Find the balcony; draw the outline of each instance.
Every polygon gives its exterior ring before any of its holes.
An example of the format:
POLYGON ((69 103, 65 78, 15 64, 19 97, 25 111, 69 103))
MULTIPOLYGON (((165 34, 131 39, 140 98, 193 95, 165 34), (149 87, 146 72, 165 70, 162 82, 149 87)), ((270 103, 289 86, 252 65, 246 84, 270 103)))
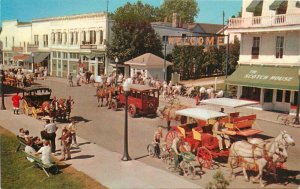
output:
POLYGON ((230 29, 239 28, 249 28, 268 27, 286 26, 295 25, 300 25, 300 14, 281 14, 283 15, 267 16, 259 16, 244 18, 234 18, 230 19, 229 23, 229 27, 230 29))
POLYGON ((23 52, 23 49, 25 48, 21 47, 13 46, 12 49, 12 51, 17 52, 23 52))
POLYGON ((80 49, 97 49, 97 45, 93 44, 89 42, 82 41, 82 45, 80 45, 80 49))
POLYGON ((28 44, 27 47, 27 51, 30 52, 37 51, 39 46, 35 44, 28 44))

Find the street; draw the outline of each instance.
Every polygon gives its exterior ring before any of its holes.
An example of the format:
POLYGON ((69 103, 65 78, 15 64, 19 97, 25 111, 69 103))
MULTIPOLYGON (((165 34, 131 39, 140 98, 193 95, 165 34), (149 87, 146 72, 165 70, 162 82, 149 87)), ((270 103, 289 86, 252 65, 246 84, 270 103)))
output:
MULTIPOLYGON (((124 110, 121 108, 116 112, 106 107, 97 107, 97 100, 95 96, 96 88, 86 85, 78 87, 67 87, 67 81, 62 79, 52 78, 45 80, 37 80, 38 83, 48 86, 52 89, 52 97, 63 98, 73 97, 75 102, 72 111, 71 116, 77 120, 78 131, 77 132, 79 136, 108 150, 122 154, 123 153, 124 137, 124 110)), ((147 152, 146 148, 148 144, 152 142, 153 135, 158 125, 166 126, 166 121, 157 117, 153 118, 141 117, 133 118, 129 117, 129 137, 129 154, 132 158, 162 170, 168 171, 165 165, 161 160, 147 156, 147 152)), ((296 179, 290 179, 286 186, 281 185, 284 183, 270 184, 265 188, 296 188, 299 183, 299 178, 298 174, 300 169, 300 165, 297 158, 300 156, 300 138, 299 128, 284 126, 274 122, 258 119, 255 123, 254 128, 263 130, 262 136, 266 136, 266 138, 275 137, 279 134, 281 130, 285 130, 292 135, 296 143, 295 147, 289 147, 288 152, 289 155, 287 163, 285 165, 288 170, 297 172, 296 179)), ((217 170, 204 170, 205 173, 200 177, 192 180, 186 178, 186 180, 194 183, 200 186, 205 187, 208 182, 212 180, 212 176, 217 170)), ((230 188, 248 188, 259 187, 259 184, 253 184, 245 181, 241 173, 230 184, 230 188)), ((250 114, 259 111, 247 108, 238 108, 239 111, 250 114)), ((223 163, 219 169, 227 176, 229 172, 223 163)), ((6 98, 6 106, 9 110, 11 106, 10 99, 6 98)), ((194 99, 188 99, 182 103, 190 102, 194 103, 194 99)), ((165 100, 161 99, 160 106, 165 105, 165 100)), ((220 107, 209 107, 217 110, 220 107)), ((172 173, 182 178, 178 173, 172 173)), ((165 128, 164 136, 167 132, 165 128)), ((268 118, 272 120, 277 118, 268 118)))

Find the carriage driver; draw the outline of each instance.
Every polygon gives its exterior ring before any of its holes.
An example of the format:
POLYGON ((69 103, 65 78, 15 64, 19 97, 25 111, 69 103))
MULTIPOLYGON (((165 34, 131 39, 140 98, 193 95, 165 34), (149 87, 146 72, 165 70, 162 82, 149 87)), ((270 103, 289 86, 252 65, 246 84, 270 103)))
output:
POLYGON ((225 140, 225 144, 226 148, 229 148, 230 146, 230 139, 228 135, 223 132, 224 131, 228 129, 225 126, 225 124, 220 122, 221 117, 218 117, 215 122, 212 129, 213 135, 215 137, 219 140, 218 141, 220 151, 223 150, 223 139, 225 140))

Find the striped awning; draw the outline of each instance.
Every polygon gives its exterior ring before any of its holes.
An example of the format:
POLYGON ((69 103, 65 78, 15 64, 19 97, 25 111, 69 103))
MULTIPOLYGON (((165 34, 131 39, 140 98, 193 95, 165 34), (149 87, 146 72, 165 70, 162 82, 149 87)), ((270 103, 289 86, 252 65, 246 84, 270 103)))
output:
POLYGON ((21 54, 17 54, 19 55, 15 55, 13 58, 14 61, 23 61, 28 58, 29 58, 29 55, 21 54))
POLYGON ((257 10, 262 9, 263 1, 264 0, 253 0, 250 4, 246 9, 247 12, 256 12, 257 10))

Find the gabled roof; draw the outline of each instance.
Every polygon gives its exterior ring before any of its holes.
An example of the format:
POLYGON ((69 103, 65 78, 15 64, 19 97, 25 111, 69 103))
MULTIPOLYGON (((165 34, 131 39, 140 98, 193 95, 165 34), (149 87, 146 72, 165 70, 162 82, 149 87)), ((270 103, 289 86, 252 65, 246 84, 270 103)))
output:
MULTIPOLYGON (((164 66, 164 59, 161 58, 153 54, 149 53, 146 53, 142 55, 127 61, 124 63, 125 65, 136 66, 140 66, 150 68, 163 68, 164 66)), ((168 61, 166 61, 166 66, 172 65, 172 63, 168 61)))
POLYGON ((219 32, 217 31, 220 31, 223 27, 223 25, 219 24, 214 24, 202 23, 198 23, 201 28, 202 28, 205 33, 213 33, 215 34, 219 32))

